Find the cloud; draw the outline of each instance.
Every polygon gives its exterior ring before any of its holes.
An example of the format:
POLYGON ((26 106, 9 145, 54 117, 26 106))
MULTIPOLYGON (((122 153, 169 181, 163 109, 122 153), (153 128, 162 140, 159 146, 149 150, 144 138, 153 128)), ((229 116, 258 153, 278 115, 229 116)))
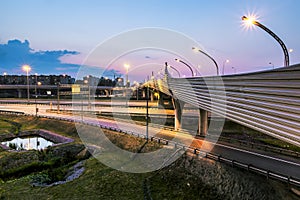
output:
POLYGON ((79 68, 77 67, 56 67, 55 69, 58 71, 63 71, 76 70, 79 68))
POLYGON ((60 73, 64 70, 64 73, 72 73, 76 72, 80 65, 67 63, 62 63, 60 58, 67 55, 77 55, 80 53, 76 51, 62 50, 57 50, 49 51, 51 50, 43 51, 36 51, 30 47, 30 44, 28 40, 22 41, 16 39, 14 40, 10 40, 5 44, 0 44, 0 69, 9 73, 23 73, 20 67, 24 64, 29 64, 32 68, 33 73, 46 74, 55 74, 60 73))

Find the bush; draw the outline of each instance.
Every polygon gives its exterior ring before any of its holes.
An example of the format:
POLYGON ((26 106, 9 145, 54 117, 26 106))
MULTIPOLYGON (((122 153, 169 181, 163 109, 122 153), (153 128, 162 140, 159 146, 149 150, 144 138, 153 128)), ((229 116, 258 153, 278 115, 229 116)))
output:
POLYGON ((51 183, 51 179, 47 173, 40 173, 30 176, 31 181, 30 182, 31 184, 35 184, 40 185, 47 184, 51 183))

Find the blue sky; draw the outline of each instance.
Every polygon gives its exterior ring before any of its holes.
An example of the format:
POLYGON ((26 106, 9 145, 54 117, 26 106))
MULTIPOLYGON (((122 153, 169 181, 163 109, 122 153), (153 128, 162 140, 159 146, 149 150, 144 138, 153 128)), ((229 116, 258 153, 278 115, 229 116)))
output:
MULTIPOLYGON (((15 49, 14 59, 8 60, 0 54, 0 72, 21 73, 20 66, 24 63, 32 65, 32 73, 57 74, 67 73, 75 76, 77 70, 87 56, 97 45, 111 37, 128 30, 145 27, 157 27, 169 29, 182 33, 194 39, 222 66, 224 60, 229 59, 230 63, 226 63, 225 74, 234 73, 233 67, 238 72, 244 72, 271 69, 270 61, 276 67, 283 66, 283 54, 280 47, 273 38, 259 28, 246 31, 242 28, 241 17, 248 13, 256 13, 259 17, 259 21, 275 32, 285 43, 288 49, 294 49, 290 56, 291 64, 300 63, 300 27, 297 21, 300 17, 298 10, 300 6, 300 0, 253 0, 249 1, 227 0, 209 0, 168 1, 156 0, 148 1, 128 0, 124 1, 118 0, 107 1, 91 0, 86 1, 62 0, 26 0, 22 1, 16 0, 0 0, 0 27, 2 27, 0 34, 0 50, 7 53, 8 41, 17 39, 21 41, 20 49, 26 43, 30 49, 27 56, 24 55, 24 49, 19 51, 15 49)), ((145 70, 132 71, 130 75, 132 79, 140 78, 145 70)), ((123 66, 114 66, 114 70, 124 74, 125 70, 123 66)), ((135 62, 134 57, 130 55, 132 66, 135 62)), ((163 63, 163 59, 168 58, 162 58, 158 61, 163 63)), ((139 59, 139 64, 143 63, 139 59)), ((122 65, 120 61, 117 65, 122 65)), ((170 61, 173 65, 177 64, 170 61)))

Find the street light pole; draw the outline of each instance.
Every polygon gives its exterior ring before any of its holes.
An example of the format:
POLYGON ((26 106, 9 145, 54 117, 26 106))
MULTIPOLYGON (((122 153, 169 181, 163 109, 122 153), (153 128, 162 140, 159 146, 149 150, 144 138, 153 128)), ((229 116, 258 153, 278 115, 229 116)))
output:
POLYGON ((29 72, 31 69, 32 68, 28 65, 23 65, 22 68, 25 72, 26 71, 27 86, 27 97, 28 105, 30 100, 29 85, 29 72))
POLYGON ((29 73, 27 68, 26 72, 27 76, 27 94, 28 104, 30 100, 29 84, 29 73))
POLYGON ((259 27, 271 35, 280 45, 283 51, 284 55, 284 65, 285 67, 289 66, 289 54, 287 49, 285 45, 281 39, 273 32, 262 24, 260 22, 256 21, 256 19, 251 17, 249 18, 245 16, 243 16, 242 19, 244 21, 250 26, 251 25, 255 25, 259 27))
POLYGON ((237 71, 235 67, 232 67, 232 70, 233 68, 235 75, 237 71))
POLYGON ((274 64, 271 62, 268 63, 273 66, 272 67, 274 70, 274 64))
POLYGON ((175 59, 176 62, 180 62, 187 66, 190 70, 192 74, 192 76, 193 78, 195 74, 194 73, 191 66, 189 65, 185 62, 180 59, 175 58, 177 59, 175 59))
POLYGON ((126 70, 126 89, 128 86, 128 70, 130 66, 129 64, 124 64, 124 66, 126 70))
POLYGON ((217 72, 218 77, 219 75, 219 67, 217 63, 213 57, 212 57, 208 54, 200 49, 196 48, 197 47, 192 47, 192 51, 193 50, 197 51, 205 55, 210 59, 212 60, 215 65, 217 72))
POLYGON ((88 74, 87 78, 88 90, 88 107, 90 110, 91 106, 90 93, 90 77, 88 74))
POLYGON ((225 64, 230 62, 229 61, 228 59, 223 62, 223 66, 222 75, 224 75, 225 64))
MULTIPOLYGON (((35 101, 35 114, 37 118, 38 109, 37 104, 37 89, 36 91, 36 95, 35 98, 36 96, 35 101)), ((41 85, 41 82, 38 82, 35 84, 39 86, 41 85)), ((36 86, 36 87, 37 87, 38 86, 36 86)))
POLYGON ((148 112, 149 106, 149 85, 147 85, 147 89, 146 102, 146 139, 148 143, 149 135, 149 110, 148 112))
POLYGON ((89 76, 87 76, 87 80, 84 81, 85 85, 86 83, 88 87, 88 108, 91 108, 90 97, 90 83, 89 76))
POLYGON ((37 107, 37 73, 35 73, 35 116, 37 117, 38 108, 37 107))
POLYGON ((7 72, 4 72, 3 75, 4 75, 4 79, 3 84, 6 84, 6 80, 7 72))
POLYGON ((124 66, 126 69, 126 81, 125 90, 125 94, 126 108, 128 105, 127 93, 128 85, 128 70, 130 66, 129 64, 124 64, 124 66))
POLYGON ((39 74, 35 73, 35 95, 37 98, 37 75, 39 74))
POLYGON ((165 64, 168 68, 169 67, 175 71, 176 71, 180 79, 181 74, 180 73, 177 69, 172 66, 167 64, 167 62, 165 62, 165 64))
POLYGON ((60 113, 60 82, 57 82, 57 113, 60 113))

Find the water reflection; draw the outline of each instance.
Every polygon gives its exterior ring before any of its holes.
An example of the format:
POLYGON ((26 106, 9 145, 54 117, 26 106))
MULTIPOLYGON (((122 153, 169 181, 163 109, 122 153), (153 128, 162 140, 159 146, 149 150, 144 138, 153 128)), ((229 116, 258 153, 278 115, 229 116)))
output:
POLYGON ((13 149, 18 150, 28 150, 32 149, 39 150, 43 149, 49 146, 52 146, 54 143, 45 139, 41 137, 27 137, 25 138, 15 138, 9 141, 2 142, 1 144, 5 145, 13 149))

